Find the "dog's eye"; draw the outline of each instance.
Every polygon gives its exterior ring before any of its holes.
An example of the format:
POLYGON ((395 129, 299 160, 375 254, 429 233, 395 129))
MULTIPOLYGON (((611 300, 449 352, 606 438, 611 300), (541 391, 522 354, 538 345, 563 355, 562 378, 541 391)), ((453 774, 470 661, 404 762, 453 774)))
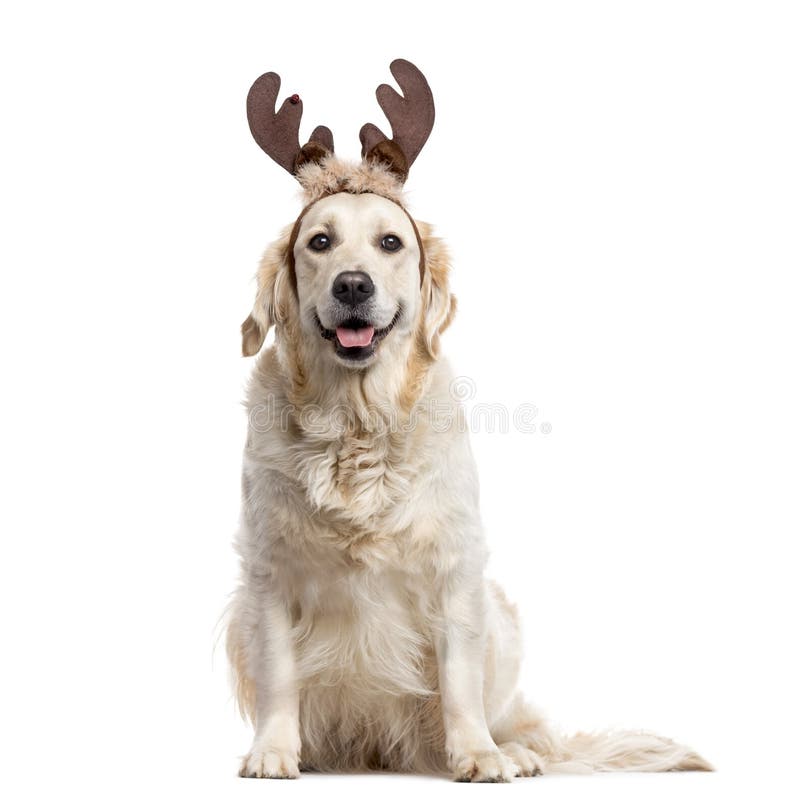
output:
POLYGON ((331 244, 329 237, 324 234, 318 234, 311 238, 308 245, 312 250, 320 252, 326 250, 331 244))
POLYGON ((402 243, 398 236, 392 235, 387 235, 382 238, 381 244, 382 249, 388 252, 395 252, 402 247, 402 243))

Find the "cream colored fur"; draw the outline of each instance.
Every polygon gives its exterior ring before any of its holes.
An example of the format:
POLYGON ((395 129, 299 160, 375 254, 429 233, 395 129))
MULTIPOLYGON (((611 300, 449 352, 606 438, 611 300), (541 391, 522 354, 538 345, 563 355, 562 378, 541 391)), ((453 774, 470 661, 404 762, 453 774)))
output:
POLYGON ((301 221, 293 251, 298 290, 293 289, 288 258, 290 228, 266 253, 259 271, 256 304, 246 326, 245 352, 255 353, 274 324, 277 340, 258 357, 248 393, 250 425, 244 456, 242 516, 237 546, 241 561, 241 584, 232 601, 227 639, 240 708, 253 722, 256 735, 239 773, 254 777, 297 777, 300 769, 448 771, 458 780, 497 781, 554 770, 632 770, 703 769, 709 766, 691 750, 655 736, 631 733, 563 739, 551 730, 516 690, 521 650, 518 616, 499 588, 484 577, 487 553, 478 506, 478 479, 468 439, 457 418, 439 418, 444 404, 456 414, 449 366, 439 355, 439 335, 454 314, 446 249, 425 224, 418 224, 424 248, 424 273, 420 281, 418 245, 408 215, 395 202, 374 193, 337 193, 312 204, 301 221), (315 311, 325 327, 331 279, 343 268, 367 268, 376 285, 378 326, 387 324, 399 304, 403 315, 367 365, 354 368, 337 359, 314 319, 315 311), (308 250, 308 239, 321 228, 335 227, 338 246, 322 256, 308 250), (405 247, 389 257, 376 248, 375 238, 385 231, 399 235, 405 247))

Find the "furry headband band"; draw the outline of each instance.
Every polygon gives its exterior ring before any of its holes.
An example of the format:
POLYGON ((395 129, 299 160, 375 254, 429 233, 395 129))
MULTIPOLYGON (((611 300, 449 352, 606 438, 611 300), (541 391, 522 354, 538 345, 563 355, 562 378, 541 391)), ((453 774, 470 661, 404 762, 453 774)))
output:
POLYGON ((304 146, 300 146, 299 129, 303 108, 302 101, 297 94, 288 96, 276 113, 276 104, 280 87, 280 77, 272 72, 264 74, 255 81, 248 94, 247 112, 250 129, 258 145, 276 162, 296 177, 305 191, 307 204, 330 194, 344 191, 354 193, 374 192, 402 205, 402 186, 412 165, 428 138, 433 126, 435 112, 432 93, 424 75, 410 62, 398 58, 391 63, 390 69, 404 95, 384 83, 375 90, 378 101, 391 125, 392 137, 388 139, 377 126, 367 122, 361 129, 362 161, 358 165, 339 160, 334 155, 333 135, 326 126, 317 126, 304 146))

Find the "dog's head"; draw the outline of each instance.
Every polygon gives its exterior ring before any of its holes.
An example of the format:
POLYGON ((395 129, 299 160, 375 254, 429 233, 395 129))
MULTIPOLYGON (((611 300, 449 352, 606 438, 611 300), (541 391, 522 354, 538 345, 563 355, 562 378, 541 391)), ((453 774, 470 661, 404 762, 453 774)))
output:
POLYGON ((452 318, 455 302, 447 286, 448 258, 443 244, 432 236, 430 226, 413 221, 403 205, 402 186, 433 125, 434 109, 430 87, 421 72, 409 62, 397 59, 389 66, 404 95, 383 84, 375 94, 392 126, 392 139, 371 123, 361 127, 362 163, 352 165, 335 157, 332 132, 319 125, 303 148, 298 145, 302 103, 298 95, 289 96, 276 112, 280 78, 274 73, 263 74, 254 84, 248 96, 248 118, 253 136, 265 152, 300 181, 305 193, 306 206, 295 223, 265 254, 258 276, 258 293, 254 309, 243 325, 243 354, 254 355, 261 347, 271 326, 276 326, 278 345, 296 371, 292 377, 307 381, 312 365, 319 370, 321 361, 341 373, 374 372, 374 368, 392 363, 401 369, 410 366, 420 369, 437 357, 439 336, 452 318))
POLYGON ((277 327, 278 339, 302 341, 305 355, 313 354, 348 371, 365 371, 386 357, 396 362, 399 355, 422 352, 432 360, 438 353, 439 337, 454 313, 455 301, 448 288, 449 259, 443 243, 433 236, 428 224, 415 222, 401 205, 377 194, 340 192, 325 197, 309 206, 293 226, 265 254, 258 275, 258 292, 253 310, 242 326, 244 355, 253 355, 259 350, 271 326, 277 327))
POLYGON ((299 225, 293 251, 298 297, 301 302, 300 316, 306 329, 315 329, 330 344, 335 358, 344 365, 363 367, 374 361, 381 341, 387 338, 394 328, 407 332, 414 323, 420 303, 419 299, 421 246, 413 222, 398 205, 377 195, 340 193, 326 198, 311 207, 299 225))

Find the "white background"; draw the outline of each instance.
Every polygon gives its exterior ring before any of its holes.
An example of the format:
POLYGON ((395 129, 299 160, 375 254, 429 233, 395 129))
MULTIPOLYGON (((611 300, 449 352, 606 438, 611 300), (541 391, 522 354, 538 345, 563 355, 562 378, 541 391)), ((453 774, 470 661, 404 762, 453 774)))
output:
POLYGON ((496 0, 490 4, 376 3, 8 3, 0 27, 2 71, 2 508, 2 778, 7 804, 238 805, 504 800, 521 805, 657 805, 788 804, 797 796, 797 561, 799 483, 800 55, 797 5, 777 2, 568 2, 517 4, 496 0), (251 737, 233 710, 215 627, 237 576, 232 548, 245 417, 240 401, 252 361, 239 358, 238 326, 250 308, 260 251, 299 210, 295 182, 252 143, 243 109, 251 80, 273 68, 305 102, 304 136, 319 122, 332 126, 340 155, 358 156, 358 128, 368 120, 385 125, 373 93, 398 55, 424 70, 437 98, 437 124, 407 183, 414 214, 435 223, 453 247, 460 314, 445 343, 458 372, 474 380, 477 403, 535 406, 551 434, 479 431, 473 440, 481 471, 484 519, 493 553, 491 569, 522 608, 527 633, 526 692, 564 728, 647 727, 692 745, 719 768, 715 775, 552 776, 487 790, 416 776, 306 776, 296 783, 241 781, 233 775, 251 737))

